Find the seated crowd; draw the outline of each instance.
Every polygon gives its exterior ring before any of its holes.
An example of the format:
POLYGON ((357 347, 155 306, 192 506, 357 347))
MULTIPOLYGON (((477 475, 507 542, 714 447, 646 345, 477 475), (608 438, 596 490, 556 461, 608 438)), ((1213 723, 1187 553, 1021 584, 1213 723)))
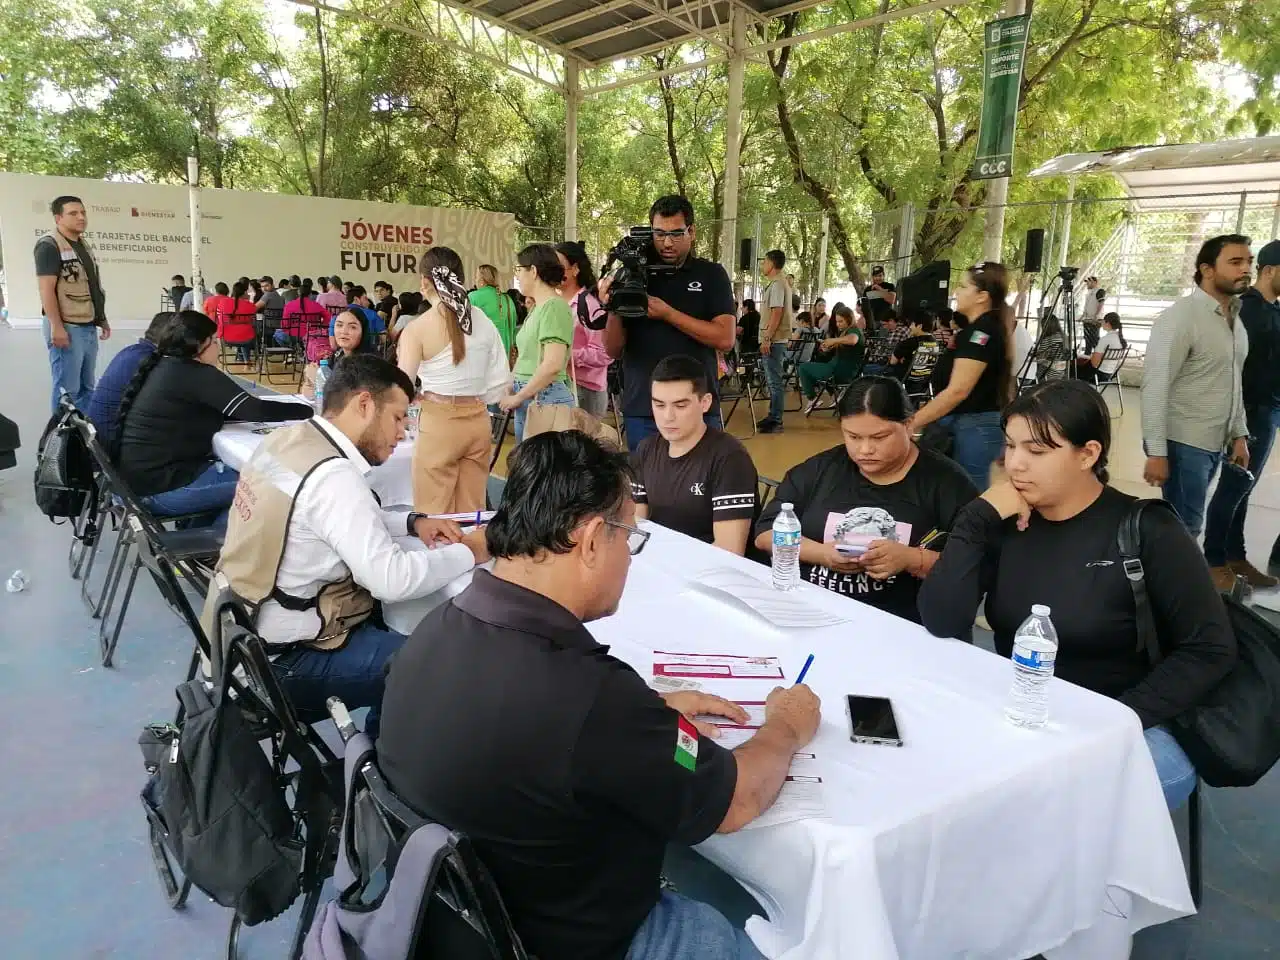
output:
MULTIPOLYGON (((666 197, 651 212, 658 253, 676 268, 670 288, 654 290, 646 324, 605 316, 609 281, 598 286, 580 245, 531 245, 518 254, 520 290, 531 302, 523 324, 491 266, 469 292, 458 254, 440 246, 423 255, 418 299, 379 285, 377 302, 329 277, 317 297, 309 280, 261 284, 284 303, 278 337, 298 336, 289 318, 323 316, 329 335, 317 357, 332 361, 320 408, 256 398, 215 366, 219 336, 231 344, 251 302, 239 281, 207 316, 187 310, 158 315, 144 337, 112 360, 89 411, 126 480, 160 517, 198 515, 227 529, 208 603, 228 588, 266 644, 283 687, 306 722, 322 720, 328 696, 370 710, 365 722, 391 786, 414 810, 468 834, 495 880, 526 949, 542 958, 759 958, 758 950, 714 908, 660 889, 664 846, 740 830, 773 804, 793 757, 817 732, 819 700, 804 684, 773 690, 758 732, 732 751, 718 745, 695 715, 745 720, 740 706, 700 692, 656 693, 584 626, 616 611, 649 520, 731 553, 768 558, 780 505, 791 502, 801 523, 800 575, 810 583, 922 625, 935 636, 969 641, 982 604, 1003 657, 1032 601, 1060 610, 1058 676, 1130 706, 1141 721, 1170 809, 1187 800, 1197 774, 1166 725, 1222 679, 1235 659, 1235 639, 1196 542, 1171 511, 1144 513, 1144 561, 1164 659, 1153 667, 1138 642, 1134 603, 1115 535, 1136 499, 1107 485, 1111 416, 1095 388, 1077 379, 1048 378, 1017 396, 1005 267, 986 262, 969 269, 956 295, 956 312, 897 319, 894 286, 874 277, 877 336, 848 305, 816 303, 806 319, 818 349, 797 371, 806 395, 822 380, 843 384, 837 407, 842 442, 788 469, 772 499, 762 504, 753 459, 720 422, 715 352, 757 337, 771 389, 782 374, 779 336, 795 313, 781 255, 765 258, 773 282, 759 315, 751 302, 738 320, 723 269, 692 256, 692 210, 666 197), (610 354, 622 358, 629 457, 573 430, 524 436, 529 405, 579 404, 595 414, 610 354), (436 514, 483 509, 491 448, 488 405, 515 412, 517 440, 502 499, 489 525, 469 531, 436 514), (420 404, 411 511, 383 510, 368 477, 404 441, 410 403, 420 404), (435 608, 408 637, 386 627, 381 605, 423 597, 488 560, 461 594, 435 608), (229 420, 288 422, 262 440, 238 474, 213 456, 213 436, 229 420), (397 366, 372 346, 388 330, 396 342, 397 366), (672 744, 688 742, 689 762, 672 762, 672 744)), ((1118 317, 1108 313, 1098 345, 1075 361, 1102 377, 1122 336, 1118 317)))

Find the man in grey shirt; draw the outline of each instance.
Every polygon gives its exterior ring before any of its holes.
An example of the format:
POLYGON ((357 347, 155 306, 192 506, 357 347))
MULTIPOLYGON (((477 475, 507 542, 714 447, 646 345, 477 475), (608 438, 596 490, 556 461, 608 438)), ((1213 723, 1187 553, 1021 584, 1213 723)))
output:
POLYGON ((1248 469, 1247 427, 1242 396, 1243 365, 1248 352, 1248 336, 1243 324, 1238 322, 1239 296, 1249 288, 1253 260, 1248 237, 1224 234, 1205 241, 1196 258, 1195 289, 1161 313, 1154 322, 1147 351, 1142 391, 1142 421, 1144 446, 1147 456, 1143 479, 1159 487, 1194 537, 1201 532, 1208 486, 1227 447, 1231 469, 1248 469))
POLYGON ((763 262, 762 273, 770 282, 764 293, 761 323, 760 350, 770 394, 769 414, 756 425, 761 433, 781 432, 783 428, 783 414, 785 402, 785 385, 783 368, 793 317, 792 290, 783 272, 786 260, 784 252, 775 249, 766 253, 763 262))

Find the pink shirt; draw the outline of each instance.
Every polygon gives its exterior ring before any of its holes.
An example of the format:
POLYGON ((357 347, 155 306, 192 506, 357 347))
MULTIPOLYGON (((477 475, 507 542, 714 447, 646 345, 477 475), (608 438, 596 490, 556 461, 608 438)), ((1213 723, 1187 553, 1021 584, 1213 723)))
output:
POLYGON ((344 309, 349 304, 345 295, 341 290, 323 292, 316 296, 315 301, 331 311, 344 309))
POLYGON ((572 358, 578 384, 588 389, 599 391, 607 389, 607 370, 611 360, 604 348, 604 330, 591 330, 584 326, 579 319, 579 301, 586 296, 588 317, 599 317, 604 311, 597 298, 584 288, 577 293, 569 305, 575 321, 572 358))

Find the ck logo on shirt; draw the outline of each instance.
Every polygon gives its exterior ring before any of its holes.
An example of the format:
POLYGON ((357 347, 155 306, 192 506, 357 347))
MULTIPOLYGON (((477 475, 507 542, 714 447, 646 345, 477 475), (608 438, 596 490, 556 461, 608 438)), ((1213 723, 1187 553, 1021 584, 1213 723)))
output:
POLYGON ((691 292, 702 292, 702 285, 700 281, 693 281, 688 284, 687 290, 691 292))
POLYGON ((704 495, 703 483, 695 483, 690 486, 690 491, 693 495, 700 496, 704 495))

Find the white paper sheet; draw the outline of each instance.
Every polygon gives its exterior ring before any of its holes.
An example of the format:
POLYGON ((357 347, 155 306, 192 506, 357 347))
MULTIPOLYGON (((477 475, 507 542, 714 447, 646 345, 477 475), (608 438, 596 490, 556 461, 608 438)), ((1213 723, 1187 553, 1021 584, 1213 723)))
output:
POLYGON ((776 591, 770 583, 761 580, 743 571, 727 567, 719 567, 706 570, 694 577, 686 589, 690 592, 700 593, 741 606, 776 626, 786 628, 819 628, 844 623, 848 620, 810 602, 801 591, 776 591))

